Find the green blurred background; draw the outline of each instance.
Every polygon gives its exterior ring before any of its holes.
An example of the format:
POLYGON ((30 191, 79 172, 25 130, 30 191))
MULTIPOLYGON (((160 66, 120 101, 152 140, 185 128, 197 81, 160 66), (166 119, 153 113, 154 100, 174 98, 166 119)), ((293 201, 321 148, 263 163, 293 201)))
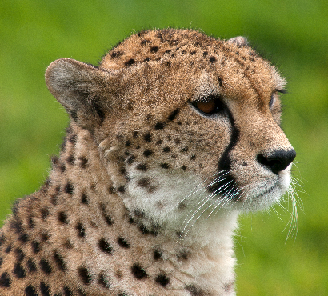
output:
POLYGON ((41 185, 47 176, 50 167, 49 156, 58 152, 68 119, 63 109, 45 88, 44 73, 49 63, 58 58, 69 57, 96 65, 104 53, 119 41, 136 31, 143 29, 172 27, 199 28, 215 37, 228 38, 239 35, 245 35, 260 53, 271 60, 288 80, 288 94, 283 96, 284 104, 283 128, 297 152, 296 164, 293 171, 294 177, 298 179, 299 207, 298 231, 292 231, 292 237, 287 239, 291 209, 290 204, 284 202, 285 209, 277 205, 268 212, 243 215, 240 219, 240 229, 236 235, 237 277, 237 290, 239 295, 328 295, 328 227, 327 202, 328 184, 327 180, 328 164, 328 5, 328 0, 281 0, 179 1, 175 0, 155 1, 122 0, 118 1, 104 0, 93 1, 87 0, 74 1, 70 0, 1 0, 0 7, 0 220, 4 219, 10 212, 11 205, 14 199, 33 192, 41 185))

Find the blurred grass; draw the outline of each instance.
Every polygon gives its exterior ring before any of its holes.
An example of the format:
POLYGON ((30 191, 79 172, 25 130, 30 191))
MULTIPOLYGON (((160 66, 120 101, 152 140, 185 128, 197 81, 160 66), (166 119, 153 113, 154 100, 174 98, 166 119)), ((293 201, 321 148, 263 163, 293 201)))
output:
POLYGON ((115 1, 109 0, 87 1, 1 0, 0 5, 0 214, 1 221, 10 213, 10 206, 15 199, 36 191, 48 174, 49 166, 49 155, 58 153, 68 118, 64 111, 47 90, 44 81, 44 71, 53 60, 63 57, 71 57, 81 61, 97 64, 103 54, 120 40, 141 29, 173 27, 201 28, 205 33, 224 38, 240 35, 246 36, 257 49, 277 65, 287 78, 289 94, 284 96, 284 115, 283 127, 297 152, 297 164, 294 168, 294 176, 301 180, 303 190, 299 192, 304 210, 299 212, 297 237, 287 239, 289 212, 278 206, 268 212, 244 215, 240 219, 240 229, 236 235, 237 277, 238 295, 328 295, 328 217, 327 213, 328 131, 328 2, 324 0, 286 0, 266 1, 261 0, 201 1, 149 1, 127 0, 115 1))

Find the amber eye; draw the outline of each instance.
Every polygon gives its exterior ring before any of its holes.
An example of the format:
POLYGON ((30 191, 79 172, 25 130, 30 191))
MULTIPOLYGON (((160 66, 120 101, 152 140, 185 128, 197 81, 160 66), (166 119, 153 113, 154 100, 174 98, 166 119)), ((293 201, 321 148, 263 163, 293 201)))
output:
POLYGON ((203 112, 207 114, 211 114, 215 111, 216 107, 215 101, 213 100, 211 100, 207 102, 195 102, 194 105, 196 108, 203 112))
POLYGON ((202 98, 197 101, 193 102, 192 104, 198 111, 204 115, 208 116, 225 112, 226 110, 226 106, 223 102, 220 96, 210 95, 210 96, 202 98))

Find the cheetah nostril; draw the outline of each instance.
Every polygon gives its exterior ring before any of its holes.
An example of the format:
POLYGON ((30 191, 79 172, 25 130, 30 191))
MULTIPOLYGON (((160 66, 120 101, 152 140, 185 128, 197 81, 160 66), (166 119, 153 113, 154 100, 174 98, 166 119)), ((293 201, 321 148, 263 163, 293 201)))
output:
POLYGON ((278 174, 278 172, 286 169, 289 164, 293 161, 296 156, 296 153, 294 149, 290 150, 276 150, 268 155, 260 154, 257 155, 257 159, 259 163, 271 170, 273 173, 278 174))

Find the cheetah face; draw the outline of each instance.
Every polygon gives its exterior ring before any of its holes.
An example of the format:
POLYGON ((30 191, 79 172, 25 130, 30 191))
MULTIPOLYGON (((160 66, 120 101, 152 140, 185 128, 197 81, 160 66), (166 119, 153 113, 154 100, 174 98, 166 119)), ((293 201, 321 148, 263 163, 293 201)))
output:
POLYGON ((218 209, 256 210, 266 207, 278 200, 290 184, 290 166, 295 156, 295 152, 280 127, 281 112, 279 94, 284 92, 284 81, 271 64, 258 56, 241 37, 227 41, 223 41, 208 37, 196 31, 180 30, 145 31, 130 37, 107 54, 98 68, 69 59, 58 60, 49 66, 46 76, 49 89, 65 107, 75 123, 91 132, 99 146, 99 152, 114 188, 121 195, 127 207, 135 217, 149 217, 158 224, 173 220, 179 223, 194 209, 210 213, 218 209))

